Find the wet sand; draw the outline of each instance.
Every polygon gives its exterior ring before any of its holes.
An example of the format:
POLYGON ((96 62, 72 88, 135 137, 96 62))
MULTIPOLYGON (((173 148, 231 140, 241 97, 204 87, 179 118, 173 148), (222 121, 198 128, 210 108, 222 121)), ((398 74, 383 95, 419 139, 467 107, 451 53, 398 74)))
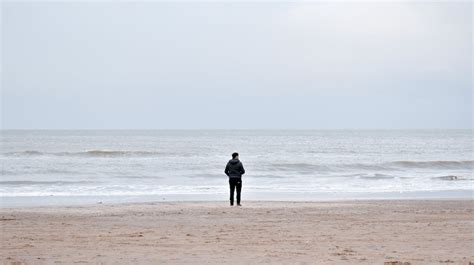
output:
POLYGON ((383 264, 390 261, 409 262, 413 264, 467 264, 474 261, 474 200, 414 200, 376 201, 316 202, 277 202, 245 201, 243 207, 229 207, 226 202, 169 202, 126 204, 104 204, 64 207, 6 208, 0 209, 1 239, 1 264, 263 264, 383 264))

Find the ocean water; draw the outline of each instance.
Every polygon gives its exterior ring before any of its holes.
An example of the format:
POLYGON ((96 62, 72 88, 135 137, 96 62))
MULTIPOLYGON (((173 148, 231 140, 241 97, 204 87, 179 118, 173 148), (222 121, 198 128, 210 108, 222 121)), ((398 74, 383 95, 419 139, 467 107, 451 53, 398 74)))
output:
POLYGON ((473 132, 469 130, 377 131, 257 130, 165 130, 131 131, 122 130, 108 131, 25 131, 3 130, 1 136, 1 168, 0 191, 3 206, 20 202, 30 204, 46 198, 51 202, 66 202, 73 197, 75 201, 120 201, 200 199, 218 199, 227 200, 228 189, 227 178, 223 172, 232 152, 238 151, 247 173, 243 177, 243 198, 256 199, 333 198, 377 194, 383 198, 399 194, 448 194, 457 194, 462 197, 472 196, 474 188, 473 132))

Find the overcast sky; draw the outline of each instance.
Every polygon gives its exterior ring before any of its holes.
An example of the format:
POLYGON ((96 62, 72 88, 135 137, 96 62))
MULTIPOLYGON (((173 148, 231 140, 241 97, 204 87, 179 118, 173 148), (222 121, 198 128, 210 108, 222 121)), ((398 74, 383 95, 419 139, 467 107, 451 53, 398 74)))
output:
POLYGON ((470 1, 449 3, 407 2, 397 3, 245 3, 79 2, 68 3, 52 2, 1 2, 2 40, 2 125, 4 129, 401 129, 472 128, 472 43, 473 7, 470 1))

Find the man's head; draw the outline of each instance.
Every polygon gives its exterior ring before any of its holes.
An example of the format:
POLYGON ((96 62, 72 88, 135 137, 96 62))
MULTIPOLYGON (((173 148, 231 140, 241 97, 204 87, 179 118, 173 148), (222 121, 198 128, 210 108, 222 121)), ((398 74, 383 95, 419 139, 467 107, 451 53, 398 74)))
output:
POLYGON ((239 154, 236 152, 235 151, 232 155, 232 158, 235 159, 239 159, 239 154))

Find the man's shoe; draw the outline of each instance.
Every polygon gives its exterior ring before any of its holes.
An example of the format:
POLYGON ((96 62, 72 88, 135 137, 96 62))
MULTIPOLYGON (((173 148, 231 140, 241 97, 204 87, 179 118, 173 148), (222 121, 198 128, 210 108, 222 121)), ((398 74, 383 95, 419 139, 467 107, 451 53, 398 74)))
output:
POLYGON ((243 206, 241 204, 237 204, 237 206, 243 206))

